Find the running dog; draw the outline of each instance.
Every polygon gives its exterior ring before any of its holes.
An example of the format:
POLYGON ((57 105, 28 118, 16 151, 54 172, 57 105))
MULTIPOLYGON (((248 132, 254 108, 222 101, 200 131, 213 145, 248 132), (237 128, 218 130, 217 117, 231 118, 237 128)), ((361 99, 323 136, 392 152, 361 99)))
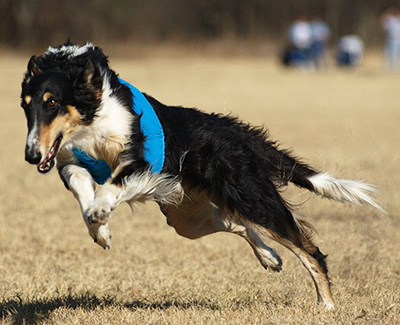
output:
POLYGON ((316 287, 318 303, 329 309, 334 307, 326 263, 326 257, 312 241, 310 224, 294 216, 289 206, 280 195, 278 189, 290 182, 324 197, 338 201, 359 204, 367 203, 383 211, 373 196, 376 192, 374 186, 358 181, 335 179, 327 173, 319 172, 308 166, 270 140, 266 130, 248 125, 231 116, 205 113, 193 108, 167 106, 122 80, 109 66, 108 59, 99 48, 90 43, 80 47, 69 42, 56 48, 50 47, 42 56, 31 56, 22 84, 21 105, 26 114, 28 130, 25 152, 25 160, 36 165, 39 173, 47 173, 56 166, 63 182, 78 200, 84 220, 94 241, 105 249, 110 247, 111 236, 108 221, 113 210, 123 201, 130 204, 152 200, 157 202, 168 223, 179 235, 192 239, 221 231, 234 233, 244 238, 251 246, 262 266, 273 271, 280 271, 283 263, 276 251, 265 244, 262 239, 265 235, 292 251, 304 265, 310 274, 316 287))

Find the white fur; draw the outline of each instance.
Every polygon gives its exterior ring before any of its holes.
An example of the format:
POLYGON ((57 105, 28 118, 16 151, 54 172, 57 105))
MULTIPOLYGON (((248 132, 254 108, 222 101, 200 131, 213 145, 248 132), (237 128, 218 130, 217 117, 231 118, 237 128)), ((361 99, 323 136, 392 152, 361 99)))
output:
MULTIPOLYGON (((165 204, 171 204, 176 205, 180 203, 183 197, 183 189, 181 185, 176 179, 164 174, 157 174, 150 171, 138 174, 133 174, 125 178, 122 186, 114 185, 109 181, 98 189, 96 193, 95 205, 98 207, 92 207, 92 210, 114 210, 120 203, 125 202, 132 204, 136 202, 144 202, 148 200, 153 200, 165 204)), ((118 170, 113 173, 113 175, 118 174, 118 170)))
POLYGON ((48 54, 52 53, 54 54, 61 53, 65 53, 73 57, 78 56, 87 52, 90 48, 94 48, 95 46, 91 43, 88 42, 86 45, 81 47, 76 45, 64 45, 59 48, 57 48, 49 47, 46 53, 44 54, 48 54))
POLYGON ((96 148, 103 142, 106 146, 112 141, 117 142, 121 147, 121 149, 129 142, 132 122, 134 117, 126 108, 121 105, 115 97, 104 97, 104 98, 98 111, 96 116, 90 126, 80 126, 71 139, 65 144, 65 149, 74 146, 79 148, 88 153, 96 159, 103 159, 106 157, 98 157, 97 152, 93 149, 96 148))
POLYGON ((258 259, 261 264, 265 269, 269 269, 275 272, 280 272, 282 268, 282 261, 280 257, 274 249, 266 245, 260 237, 264 233, 258 229, 262 229, 254 225, 249 222, 234 222, 228 218, 222 221, 224 222, 227 228, 222 231, 228 231, 232 233, 236 234, 242 237, 249 243, 252 248, 255 255, 258 259))
POLYGON ((179 182, 164 175, 156 174, 149 171, 144 173, 134 174, 125 178, 123 185, 115 185, 111 183, 111 179, 106 183, 97 189, 94 200, 89 204, 89 208, 85 212, 89 225, 107 225, 112 212, 121 202, 126 202, 131 205, 137 202, 144 202, 148 200, 154 200, 166 204, 173 204, 178 205, 181 201, 183 197, 183 190, 179 182))
POLYGON ((39 145, 39 129, 35 118, 34 123, 34 124, 32 128, 29 132, 26 143, 29 148, 33 148, 37 149, 39 145))
POLYGON ((102 102, 100 108, 97 113, 97 116, 94 121, 92 127, 101 130, 106 130, 107 135, 118 135, 127 139, 127 141, 130 137, 132 121, 134 117, 127 109, 126 107, 122 106, 115 96, 111 96, 111 90, 106 75, 104 78, 103 87, 102 102))
MULTIPOLYGON (((68 148, 77 147, 88 153, 95 158, 100 159, 104 159, 104 157, 98 157, 97 152, 93 149, 97 147, 99 143, 106 143, 111 140, 120 144, 122 148, 129 141, 133 116, 126 107, 122 106, 117 99, 112 94, 112 90, 109 83, 109 79, 106 71, 100 71, 103 79, 102 98, 100 106, 93 121, 90 126, 80 126, 75 132, 72 138, 63 145, 64 149, 68 148)), ((88 43, 84 46, 80 47, 76 45, 64 45, 58 48, 49 47, 45 54, 51 53, 55 54, 59 53, 68 55, 74 57, 85 53, 90 49, 95 47, 92 43, 88 43)), ((31 138, 30 144, 34 142, 35 127, 30 134, 31 138)))
POLYGON ((102 224, 91 224, 88 219, 88 210, 95 198, 94 182, 91 176, 87 170, 76 165, 66 165, 62 170, 62 175, 64 179, 68 184, 69 188, 79 203, 84 221, 88 229, 90 235, 95 241, 98 244, 105 249, 109 249, 111 242, 111 234, 108 223, 102 224))
MULTIPOLYGON (((120 104, 116 98, 111 96, 111 92, 108 82, 104 77, 103 95, 101 104, 94 120, 90 126, 81 126, 77 129, 72 138, 65 143, 59 154, 59 163, 63 164, 72 162, 70 157, 64 153, 69 151, 74 147, 78 147, 98 159, 103 159, 106 157, 98 157, 96 149, 100 144, 109 145, 112 141, 122 148, 128 143, 130 135, 132 122, 134 116, 124 107, 120 104)), ((104 186, 104 190, 99 191, 95 193, 94 186, 94 182, 87 170, 75 165, 68 165, 62 169, 63 176, 80 205, 84 220, 91 236, 98 244, 104 248, 109 248, 111 243, 111 234, 107 221, 111 214, 111 210, 115 208, 121 201, 115 204, 116 196, 106 190, 111 186, 104 186), (100 223, 92 223, 93 214, 100 209, 106 209, 107 218, 100 223)), ((136 186, 132 184, 127 188, 132 188, 136 186)), ((143 186, 139 186, 138 191, 142 188, 144 190, 143 186)))
POLYGON ((140 174, 134 174, 126 178, 123 187, 123 192, 122 190, 116 199, 120 202, 136 202, 134 201, 142 202, 148 200, 154 200, 163 204, 168 204, 177 205, 181 202, 184 193, 181 184, 176 179, 164 174, 159 174, 150 171, 140 174))
POLYGON ((372 195, 376 195, 378 193, 375 187, 362 181, 358 181, 343 179, 336 179, 328 173, 319 173, 308 178, 312 184, 316 193, 324 197, 341 202, 348 202, 359 205, 367 203, 384 213, 386 213, 385 211, 373 197, 372 195))

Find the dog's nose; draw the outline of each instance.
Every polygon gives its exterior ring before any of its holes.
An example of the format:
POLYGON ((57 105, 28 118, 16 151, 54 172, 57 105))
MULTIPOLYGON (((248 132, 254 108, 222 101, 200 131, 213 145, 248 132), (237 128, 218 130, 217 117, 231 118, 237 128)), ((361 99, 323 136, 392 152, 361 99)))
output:
POLYGON ((40 162, 41 158, 41 153, 31 148, 27 147, 26 146, 25 155, 25 160, 31 164, 37 164, 40 162))

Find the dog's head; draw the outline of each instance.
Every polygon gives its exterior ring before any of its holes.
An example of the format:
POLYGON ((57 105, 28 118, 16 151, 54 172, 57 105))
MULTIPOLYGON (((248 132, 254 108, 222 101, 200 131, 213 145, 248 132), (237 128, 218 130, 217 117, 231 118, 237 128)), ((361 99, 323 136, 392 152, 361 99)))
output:
POLYGON ((34 56, 30 59, 25 77, 22 83, 21 104, 27 118, 28 132, 25 150, 25 159, 32 164, 37 164, 38 172, 45 173, 53 168, 58 151, 73 135, 80 127, 91 124, 101 103, 103 82, 102 71, 107 65, 107 59, 98 48, 90 44, 80 48, 71 44, 67 44, 56 48, 51 48, 43 55, 38 57, 34 56))

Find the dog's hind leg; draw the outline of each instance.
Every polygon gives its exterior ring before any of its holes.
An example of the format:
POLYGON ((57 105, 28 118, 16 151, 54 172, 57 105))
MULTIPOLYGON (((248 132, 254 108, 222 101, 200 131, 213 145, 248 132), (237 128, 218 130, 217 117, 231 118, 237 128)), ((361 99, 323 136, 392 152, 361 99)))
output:
POLYGON ((256 256, 264 268, 269 268, 274 271, 281 271, 282 262, 275 250, 265 245, 257 233, 256 229, 249 223, 245 223, 240 220, 235 221, 226 214, 219 208, 210 202, 207 197, 200 195, 190 195, 185 197, 179 206, 171 205, 161 205, 161 210, 167 218, 167 222, 170 226, 174 227, 177 233, 182 236, 191 239, 196 239, 217 232, 229 232, 243 237, 251 246, 256 256))
POLYGON ((111 235, 108 223, 102 224, 97 224, 89 223, 87 212, 91 204, 95 198, 95 187, 93 179, 87 170, 76 165, 66 165, 59 169, 60 175, 68 189, 70 190, 78 201, 81 209, 82 215, 90 235, 94 240, 94 241, 105 249, 110 248, 111 240, 111 235))
POLYGON ((178 234, 191 239, 195 239, 210 234, 218 232, 228 232, 236 234, 244 238, 251 246, 256 256, 264 267, 276 271, 281 270, 282 262, 278 254, 261 240, 260 234, 264 233, 274 240, 290 250, 297 256, 309 272, 315 285, 319 304, 323 305, 328 309, 332 309, 334 304, 330 288, 330 284, 327 272, 325 257, 312 242, 305 223, 295 218, 290 211, 286 209, 286 216, 281 218, 274 218, 274 227, 282 230, 279 234, 263 226, 254 224, 244 218, 235 217, 231 217, 204 197, 191 195, 185 197, 180 206, 168 205, 161 207, 162 212, 166 215, 168 224, 175 228, 178 234), (289 217, 292 222, 287 222, 289 217))
POLYGON ((280 257, 273 248, 269 247, 263 242, 254 226, 248 223, 239 222, 235 222, 229 219, 223 219, 224 223, 227 228, 221 231, 227 231, 238 235, 242 237, 249 243, 252 248, 255 255, 258 259, 261 264, 265 269, 269 269, 276 272, 280 271, 282 267, 282 261, 280 257))
POLYGON ((292 214, 294 223, 291 231, 286 231, 287 235, 283 236, 269 229, 262 227, 262 228, 270 238, 274 240, 290 250, 297 256, 308 271, 312 278, 315 285, 319 305, 323 305, 328 309, 334 309, 334 303, 331 292, 326 261, 325 262, 326 256, 320 252, 319 248, 312 242, 308 223, 296 219, 292 214))

